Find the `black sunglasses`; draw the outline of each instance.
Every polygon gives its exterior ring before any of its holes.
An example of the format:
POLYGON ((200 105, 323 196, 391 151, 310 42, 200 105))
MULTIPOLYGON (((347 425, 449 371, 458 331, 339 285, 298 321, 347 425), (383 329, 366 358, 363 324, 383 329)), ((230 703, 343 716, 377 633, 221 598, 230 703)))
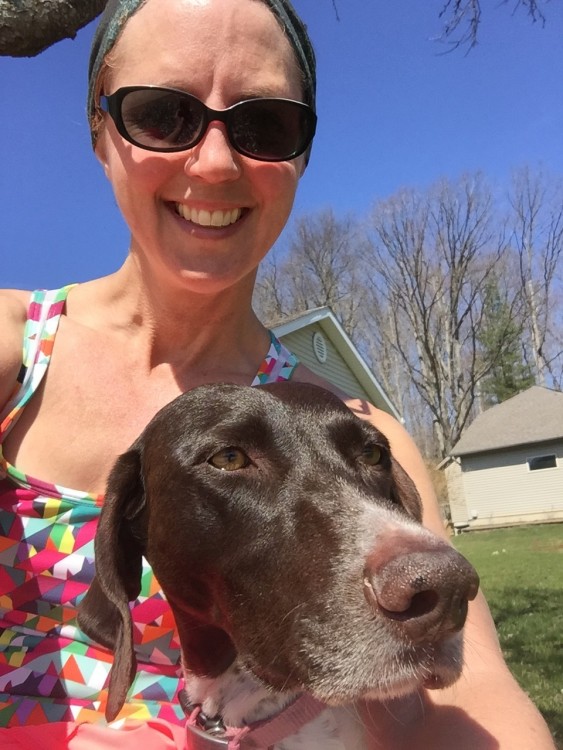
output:
POLYGON ((143 149, 159 152, 175 152, 190 149, 202 140, 211 122, 219 121, 225 124, 230 143, 235 150, 243 155, 260 161, 275 162, 293 159, 305 152, 314 137, 317 120, 316 114, 308 105, 297 101, 279 98, 256 98, 242 101, 224 110, 213 110, 191 94, 176 89, 152 86, 131 86, 121 88, 111 95, 100 96, 100 107, 112 117, 120 135, 129 142, 143 149))

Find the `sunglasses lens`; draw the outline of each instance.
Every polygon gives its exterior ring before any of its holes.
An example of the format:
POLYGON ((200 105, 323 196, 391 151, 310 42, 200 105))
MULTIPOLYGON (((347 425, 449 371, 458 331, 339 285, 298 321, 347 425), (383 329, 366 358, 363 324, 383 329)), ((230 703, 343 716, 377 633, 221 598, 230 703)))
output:
POLYGON ((110 96, 102 97, 101 102, 114 119, 121 135, 137 146, 156 151, 182 151, 193 147, 201 140, 210 122, 218 120, 226 125, 231 145, 242 154, 254 159, 266 161, 281 161, 293 159, 304 152, 311 142, 316 129, 316 115, 307 105, 293 100, 266 98, 246 100, 220 111, 208 109, 201 101, 190 94, 172 89, 153 87, 125 87, 110 96))
POLYGON ((288 100, 266 99, 257 99, 242 102, 232 108, 230 112, 231 116, 229 125, 230 133, 235 148, 245 155, 265 161, 279 161, 293 158, 302 153, 309 144, 313 136, 316 119, 309 108, 297 102, 288 100))
POLYGON ((138 89, 127 92, 122 101, 121 114, 124 127, 132 141, 139 145, 153 149, 162 149, 187 148, 200 136, 203 120, 203 109, 201 103, 190 95, 179 92, 155 89, 138 89))

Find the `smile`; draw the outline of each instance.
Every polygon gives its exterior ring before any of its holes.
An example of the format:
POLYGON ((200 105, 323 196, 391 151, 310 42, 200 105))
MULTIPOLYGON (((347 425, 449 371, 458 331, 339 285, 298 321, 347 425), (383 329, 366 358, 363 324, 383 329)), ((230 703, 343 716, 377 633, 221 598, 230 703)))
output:
POLYGON ((207 227, 216 227, 220 228, 228 226, 239 220, 242 214, 242 208, 237 208, 226 210, 222 210, 218 209, 211 211, 200 209, 191 208, 185 205, 177 203, 175 205, 176 213, 188 221, 197 225, 207 227))

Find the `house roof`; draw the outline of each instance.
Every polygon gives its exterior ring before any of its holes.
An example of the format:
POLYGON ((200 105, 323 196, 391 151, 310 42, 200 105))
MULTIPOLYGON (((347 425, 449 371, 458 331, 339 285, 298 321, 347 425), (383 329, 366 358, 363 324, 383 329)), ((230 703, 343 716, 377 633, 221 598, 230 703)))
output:
POLYGON ((540 386, 533 386, 528 389, 480 414, 467 429, 451 451, 451 456, 459 456, 548 441, 563 438, 563 393, 540 386))
POLYGON ((329 307, 325 306, 308 310, 302 313, 277 321, 269 322, 268 326, 279 339, 291 333, 313 324, 318 324, 342 357, 369 397, 370 401, 376 406, 383 409, 402 422, 401 416, 367 365, 349 337, 329 307))

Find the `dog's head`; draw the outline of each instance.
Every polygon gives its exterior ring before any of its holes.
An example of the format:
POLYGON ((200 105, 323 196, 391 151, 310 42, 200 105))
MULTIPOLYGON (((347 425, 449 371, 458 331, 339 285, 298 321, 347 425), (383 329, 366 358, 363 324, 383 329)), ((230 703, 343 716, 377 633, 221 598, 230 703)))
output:
POLYGON ((476 593, 476 577, 468 563, 437 537, 422 528, 420 500, 412 482, 391 456, 388 441, 378 430, 356 416, 333 394, 311 385, 282 383, 254 388, 225 385, 203 386, 179 397, 159 412, 128 452, 119 458, 112 472, 96 538, 96 578, 79 609, 79 622, 87 634, 115 651, 107 716, 117 715, 135 673, 129 602, 139 595, 142 555, 149 561, 174 613, 187 670, 210 678, 221 674, 235 660, 275 689, 305 689, 332 703, 367 696, 398 695, 428 680, 447 685, 460 673, 459 631, 463 624, 467 599, 476 593))

